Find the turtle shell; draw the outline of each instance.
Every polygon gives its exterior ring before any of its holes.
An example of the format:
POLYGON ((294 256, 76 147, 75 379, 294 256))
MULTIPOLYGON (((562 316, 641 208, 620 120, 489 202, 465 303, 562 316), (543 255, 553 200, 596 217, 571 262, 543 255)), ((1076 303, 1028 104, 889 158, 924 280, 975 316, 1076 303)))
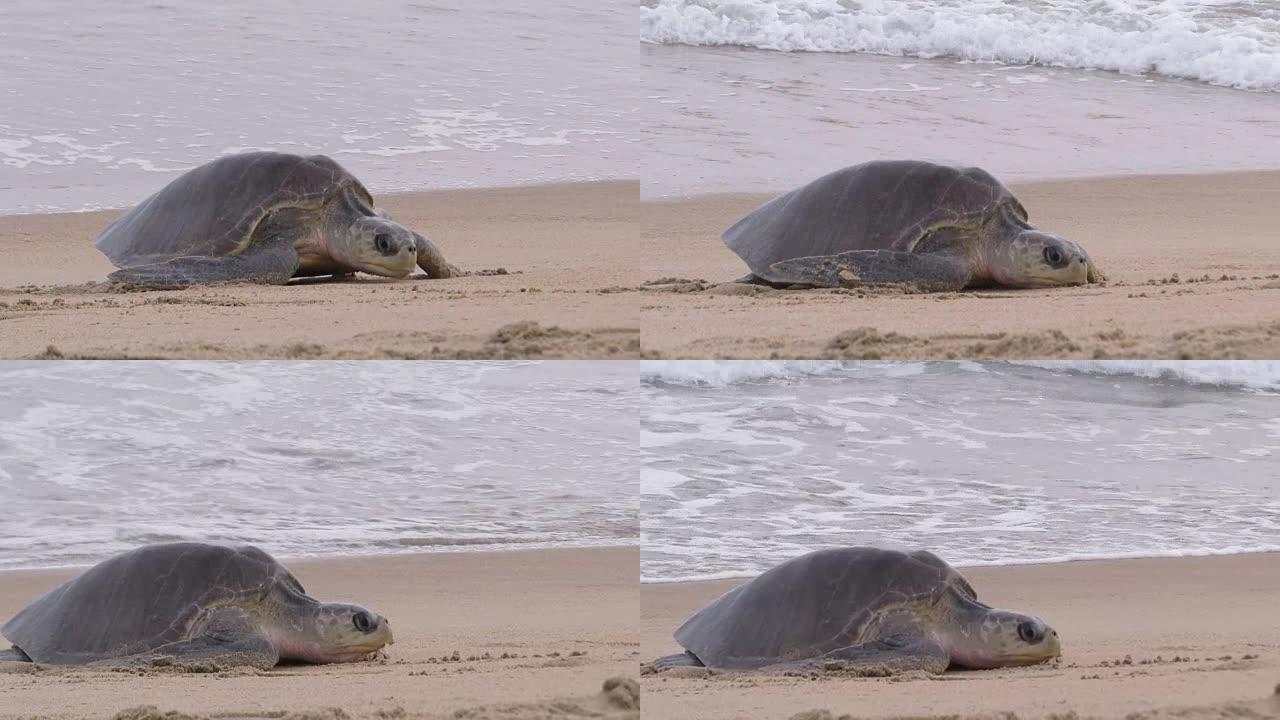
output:
POLYGON ((883 249, 908 252, 932 228, 954 224, 968 225, 982 222, 1007 203, 1025 220, 1026 211, 1009 190, 986 171, 976 168, 957 168, 916 161, 875 161, 838 170, 764 204, 731 226, 722 236, 727 246, 743 259, 755 275, 768 281, 782 280, 771 276, 770 266, 776 262, 803 257, 827 256, 849 251, 883 249))
POLYGON ((296 579, 282 566, 262 550, 249 546, 234 548, 196 543, 149 545, 108 559, 35 600, 0 628, 1 633, 35 662, 56 665, 75 665, 151 651, 168 643, 188 639, 188 631, 204 610, 214 605, 250 604, 262 601, 277 584, 284 583, 301 595, 304 591, 296 579))
POLYGON ((318 207, 347 188, 371 211, 373 200, 365 186, 332 159, 324 156, 302 156, 273 152, 253 152, 222 157, 185 173, 110 225, 96 240, 96 247, 121 268, 166 261, 177 257, 192 256, 220 257, 237 254, 247 246, 260 222, 275 210, 287 207, 318 207))
POLYGON ((816 657, 836 649, 864 642, 863 631, 879 610, 888 606, 919 602, 936 603, 950 587, 973 599, 972 589, 954 569, 929 552, 907 553, 866 547, 821 550, 789 560, 721 596, 697 612, 675 632, 675 640, 711 668, 750 669, 790 661, 816 657))

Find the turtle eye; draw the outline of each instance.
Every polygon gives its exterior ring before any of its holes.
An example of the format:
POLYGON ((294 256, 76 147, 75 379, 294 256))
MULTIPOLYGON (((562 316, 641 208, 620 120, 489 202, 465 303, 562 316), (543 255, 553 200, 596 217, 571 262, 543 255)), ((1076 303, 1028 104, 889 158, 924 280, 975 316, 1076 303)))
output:
POLYGON ((388 255, 393 254, 392 245, 393 245, 391 235, 387 233, 378 233, 374 239, 375 248, 383 255, 388 255))
POLYGON ((356 630, 367 633, 373 629, 374 623, 372 617, 367 613, 362 611, 354 614, 353 619, 353 624, 356 630))
POLYGON ((1050 265, 1056 267, 1063 263, 1064 257, 1062 253, 1057 247, 1051 246, 1046 246, 1043 252, 1044 260, 1050 265))
POLYGON ((1040 641, 1040 633, 1034 622, 1024 621, 1017 626, 1018 635, 1021 640, 1028 643, 1034 643, 1040 641))

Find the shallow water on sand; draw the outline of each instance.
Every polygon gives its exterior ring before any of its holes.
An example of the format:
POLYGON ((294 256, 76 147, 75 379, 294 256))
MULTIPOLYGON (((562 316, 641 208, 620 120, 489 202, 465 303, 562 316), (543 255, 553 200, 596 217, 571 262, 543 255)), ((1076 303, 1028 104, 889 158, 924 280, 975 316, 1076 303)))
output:
POLYGON ((303 4, 182 0, 87 7, 73 0, 9 0, 0 19, 0 171, 0 215, 133 205, 188 169, 222 154, 249 149, 331 154, 377 192, 634 177, 635 45, 617 39, 634 36, 634 10, 614 0, 538 0, 516 6, 496 0, 368 0, 354 4, 323 0, 303 4))
POLYGON ((4 363, 0 369, 0 569, 89 563, 143 543, 186 539, 228 543, 252 542, 283 556, 634 544, 637 532, 636 364, 630 363, 386 362, 318 363, 110 362, 4 363))
POLYGON ((1180 555, 1280 550, 1280 363, 1047 363, 1042 366, 1000 363, 723 363, 643 362, 641 513, 642 580, 659 581, 752 575, 790 557, 823 547, 857 545, 931 549, 956 565, 1002 564, 1087 558, 1180 555))
POLYGON ((646 152, 639 162, 643 196, 655 198, 709 193, 789 190, 835 169, 875 159, 915 159, 985 168, 1006 182, 1089 176, 1280 169, 1280 94, 1253 92, 1155 76, 1128 76, 1105 71, 846 53, 784 53, 742 48, 643 44, 640 63, 645 99, 640 125, 646 152))

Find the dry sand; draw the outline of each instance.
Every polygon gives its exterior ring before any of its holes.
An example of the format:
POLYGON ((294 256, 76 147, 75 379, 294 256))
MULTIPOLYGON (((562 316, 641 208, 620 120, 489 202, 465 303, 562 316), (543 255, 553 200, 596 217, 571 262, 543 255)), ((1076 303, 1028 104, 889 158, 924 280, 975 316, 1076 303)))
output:
POLYGON ((92 245, 95 238, 121 211, 0 217, 0 357, 279 358, 491 358, 524 357, 621 358, 638 356, 638 284, 648 277, 638 262, 637 225, 638 182, 619 181, 525 187, 412 193, 378 198, 397 220, 431 237, 449 261, 466 271, 507 270, 507 275, 482 275, 441 280, 414 279, 396 281, 361 275, 350 281, 299 282, 283 287, 240 285, 168 291, 114 293, 103 281, 114 268, 92 245))
MULTIPOLYGON (((356 600, 389 617, 397 638, 384 659, 343 665, 278 667, 274 670, 196 674, 153 671, 147 674, 76 669, 40 669, 29 664, 0 663, 0 718, 104 719, 137 706, 155 706, 155 713, 135 711, 125 717, 147 720, 171 711, 200 717, 279 718, 295 712, 298 718, 586 718, 638 718, 638 697, 623 686, 602 694, 603 682, 614 677, 636 678, 638 665, 636 570, 639 556, 635 547, 409 555, 291 561, 287 563, 312 595, 323 600, 356 600)), ((36 596, 78 571, 12 571, 0 575, 0 617, 7 618, 36 596)))
POLYGON ((718 239, 721 232, 772 194, 719 195, 641 203, 640 222, 647 253, 648 289, 640 311, 644 352, 651 357, 704 358, 806 357, 856 358, 1037 358, 1062 357, 1211 358, 1275 358, 1280 352, 1280 171, 1202 175, 1136 176, 1013 185, 1037 226, 1080 242, 1109 277, 1107 285, 1045 290, 994 290, 912 295, 895 292, 797 291, 712 286, 744 275, 747 267, 718 239))
MULTIPOLYGON (((815 709, 862 718, 957 716, 992 716, 1007 712, 1023 718, 1060 717, 1071 711, 1083 717, 1122 718, 1131 713, 1153 713, 1133 717, 1239 718, 1280 717, 1280 703, 1270 697, 1280 678, 1280 553, 1199 558, 1120 560, 970 569, 964 571, 984 602, 1040 615, 1061 633, 1064 656, 1055 665, 879 679, 769 677, 727 673, 704 678, 672 676, 682 670, 641 677, 646 715, 666 720, 783 719, 815 709)), ((741 581, 644 585, 641 591, 641 649, 645 660, 679 651, 670 634, 689 614, 741 581)))

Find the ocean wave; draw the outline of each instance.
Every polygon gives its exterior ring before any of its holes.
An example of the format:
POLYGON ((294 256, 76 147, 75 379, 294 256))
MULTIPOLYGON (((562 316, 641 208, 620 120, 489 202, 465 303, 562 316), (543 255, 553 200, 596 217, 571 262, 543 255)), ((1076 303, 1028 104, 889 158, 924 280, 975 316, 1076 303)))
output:
POLYGON ((640 363, 642 380, 651 384, 721 387, 754 382, 801 381, 812 378, 845 375, 863 377, 899 377, 934 372, 985 372, 1002 365, 1014 365, 1061 373, 1126 376, 1156 380, 1173 380, 1190 385, 1203 385, 1280 392, 1280 361, 1088 361, 926 362, 769 361, 645 361, 640 363))
POLYGON ((1108 70, 1128 74, 1155 74, 1250 90, 1280 91, 1280 5, 1272 0, 1086 0, 1049 0, 1032 3, 1021 0, 652 0, 641 7, 642 40, 655 44, 732 45, 779 51, 860 52, 927 58, 950 57, 966 60, 1108 70))
POLYGON ((1177 381, 1192 385, 1205 385, 1233 387, 1270 391, 1280 391, 1280 361, 1020 361, 1015 364, 1035 367, 1060 372, 1124 376, 1177 381))

